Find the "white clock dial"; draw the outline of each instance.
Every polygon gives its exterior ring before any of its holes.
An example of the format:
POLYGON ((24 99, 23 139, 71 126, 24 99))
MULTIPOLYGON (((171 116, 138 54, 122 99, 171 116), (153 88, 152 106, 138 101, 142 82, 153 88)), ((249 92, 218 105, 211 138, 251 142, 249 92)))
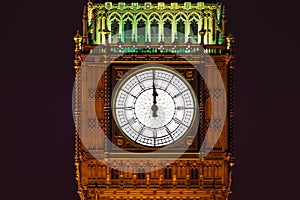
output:
POLYGON ((192 89, 180 74, 172 70, 159 67, 146 67, 125 75, 119 82, 116 87, 113 97, 113 113, 115 121, 124 134, 133 141, 139 144, 150 147, 162 147, 178 141, 182 137, 189 131, 195 121, 196 109, 196 98, 192 89))

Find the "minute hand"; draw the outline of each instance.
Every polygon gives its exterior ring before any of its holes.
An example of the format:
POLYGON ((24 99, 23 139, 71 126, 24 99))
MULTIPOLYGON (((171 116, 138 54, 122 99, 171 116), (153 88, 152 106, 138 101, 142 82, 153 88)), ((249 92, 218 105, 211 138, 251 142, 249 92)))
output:
POLYGON ((158 95, 157 90, 156 92, 155 81, 154 83, 155 79, 155 74, 153 70, 153 95, 152 93, 153 97, 153 104, 151 108, 152 112, 153 110, 152 116, 154 117, 158 117, 157 113, 158 109, 156 98, 158 95))
POLYGON ((157 95, 158 97, 158 93, 156 92, 155 81, 154 83, 155 79, 155 72, 153 69, 153 103, 155 106, 157 102, 156 99, 157 95))
POLYGON ((153 104, 157 104, 156 98, 158 95, 158 93, 156 91, 155 85, 153 81, 153 104))

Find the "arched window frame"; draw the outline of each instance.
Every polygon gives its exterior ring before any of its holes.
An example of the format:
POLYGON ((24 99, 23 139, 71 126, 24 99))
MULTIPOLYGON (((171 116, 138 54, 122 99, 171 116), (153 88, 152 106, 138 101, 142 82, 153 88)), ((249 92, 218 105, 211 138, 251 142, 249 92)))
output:
POLYGON ((189 26, 188 31, 189 29, 188 35, 189 33, 191 37, 194 38, 196 43, 200 43, 200 38, 199 34, 198 34, 202 27, 202 20, 200 14, 195 12, 193 12, 188 15, 188 23, 189 21, 188 26, 189 26), (198 26, 197 28, 197 32, 196 34, 198 35, 194 35, 192 34, 191 25, 192 21, 195 21, 196 22, 198 26))
POLYGON ((162 31, 161 31, 163 27, 162 22, 161 16, 157 13, 152 13, 148 16, 148 20, 149 28, 147 32, 149 36, 149 41, 153 43, 156 42, 156 41, 152 41, 153 35, 152 37, 151 30, 151 26, 154 20, 155 21, 156 21, 158 25, 158 32, 157 37, 157 42, 159 42, 161 38, 160 37, 162 33, 162 31))
POLYGON ((161 35, 163 36, 163 41, 166 43, 172 43, 172 42, 174 39, 174 34, 176 31, 177 30, 173 30, 177 27, 175 26, 174 28, 174 22, 175 22, 173 17, 174 17, 171 13, 167 12, 162 15, 162 19, 163 19, 161 35), (171 26, 170 30, 171 30, 170 36, 167 36, 165 32, 165 25, 167 21, 170 21, 171 26), (167 39, 170 39, 168 42, 166 37, 171 37, 167 39))
POLYGON ((164 179, 172 179, 172 168, 171 167, 168 167, 164 168, 164 179))
POLYGON ((188 19, 186 14, 182 12, 180 12, 175 15, 175 21, 174 26, 173 28, 175 32, 174 37, 174 39, 179 37, 182 35, 183 39, 181 40, 184 40, 180 43, 185 43, 187 40, 188 31, 189 25, 188 27, 187 19, 188 19), (180 34, 178 32, 177 28, 179 21, 182 21, 184 25, 184 32, 180 34))
POLYGON ((112 168, 111 169, 111 179, 119 179, 119 170, 112 168))
POLYGON ((133 30, 135 26, 134 25, 134 15, 132 13, 128 12, 127 12, 122 15, 122 30, 121 28, 123 34, 121 35, 122 41, 122 42, 127 43, 125 42, 129 43, 132 42, 134 33, 134 30, 133 30), (127 41, 125 39, 125 24, 127 21, 131 22, 131 35, 127 41))
POLYGON ((143 168, 139 168, 138 171, 137 178, 140 179, 145 179, 145 169, 143 168))
POLYGON ((108 19, 107 26, 109 30, 112 30, 112 22, 115 21, 117 22, 119 26, 118 31, 118 33, 116 34, 110 34, 109 37, 109 43, 113 43, 113 40, 117 40, 122 31, 121 21, 121 17, 120 13, 116 12, 113 12, 108 15, 108 19), (113 39, 112 40, 112 37, 116 37, 113 39), (118 35, 116 36, 113 35, 118 35))
POLYGON ((190 178, 195 180, 199 179, 199 171, 197 167, 192 167, 190 171, 190 178))
POLYGON ((138 14, 137 14, 135 18, 136 24, 134 27, 135 27, 135 32, 134 30, 135 34, 134 34, 135 36, 135 41, 139 43, 144 43, 146 40, 148 33, 147 35, 148 26, 147 19, 147 15, 144 13, 140 13, 138 14), (144 34, 142 35, 140 35, 140 31, 143 31, 138 29, 140 28, 138 27, 140 22, 144 21, 142 22, 144 22, 144 32, 143 30, 144 34))

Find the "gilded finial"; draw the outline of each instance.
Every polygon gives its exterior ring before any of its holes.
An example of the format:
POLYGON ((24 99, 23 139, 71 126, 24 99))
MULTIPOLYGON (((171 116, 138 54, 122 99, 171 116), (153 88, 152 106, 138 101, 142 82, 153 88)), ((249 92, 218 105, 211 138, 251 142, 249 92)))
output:
POLYGON ((227 37, 228 42, 232 44, 232 42, 233 44, 235 39, 232 34, 230 33, 227 37))
POLYGON ((76 50, 80 50, 81 49, 81 45, 82 37, 79 33, 79 30, 77 30, 77 32, 73 39, 76 45, 75 51, 76 50))
POLYGON ((83 16, 87 16, 87 6, 84 6, 83 12, 83 16))
POLYGON ((74 49, 75 54, 74 65, 75 63, 74 68, 77 74, 79 67, 80 69, 81 62, 80 55, 81 51, 81 47, 82 37, 79 33, 79 31, 78 29, 76 34, 73 38, 73 39, 75 43, 75 51, 74 49))
POLYGON ((233 44, 235 40, 235 39, 231 33, 227 36, 226 40, 227 38, 227 48, 230 52, 231 54, 233 51, 233 44))

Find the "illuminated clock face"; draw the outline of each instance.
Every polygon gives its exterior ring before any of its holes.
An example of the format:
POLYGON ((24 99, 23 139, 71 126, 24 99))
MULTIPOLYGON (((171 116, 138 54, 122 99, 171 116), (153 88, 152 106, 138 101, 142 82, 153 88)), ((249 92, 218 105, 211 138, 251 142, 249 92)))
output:
POLYGON ((171 69, 159 67, 147 67, 139 69, 134 72, 125 75, 119 82, 116 87, 113 97, 113 113, 116 124, 127 137, 138 144, 149 147, 162 147, 174 143, 184 136, 190 129, 195 121, 196 109, 196 99, 193 91, 188 82, 179 74, 171 69))

